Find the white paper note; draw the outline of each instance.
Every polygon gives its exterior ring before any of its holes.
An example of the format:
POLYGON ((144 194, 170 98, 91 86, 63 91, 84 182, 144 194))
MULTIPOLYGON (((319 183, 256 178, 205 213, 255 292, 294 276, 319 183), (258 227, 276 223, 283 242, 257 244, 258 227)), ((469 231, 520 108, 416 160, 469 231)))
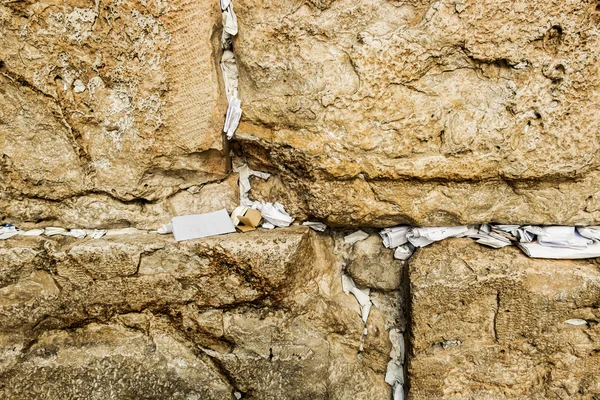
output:
POLYGON ((355 232, 344 237, 344 242, 348 244, 353 244, 359 241, 361 241, 365 239, 369 236, 369 234, 361 230, 359 230, 355 232))
POLYGON ((326 230, 327 226, 324 223, 318 222, 305 221, 302 225, 307 226, 316 231, 322 232, 326 230))
POLYGON ((395 248, 399 246, 404 245, 408 240, 406 236, 408 231, 412 227, 408 226, 399 226, 390 228, 383 229, 380 233, 381 238, 382 236, 384 246, 387 248, 395 248))
POLYGON ((198 238, 206 237, 235 232, 235 228, 231 221, 230 217, 226 210, 223 209, 218 211, 210 213, 182 216, 177 216, 172 219, 174 236, 176 241, 188 240, 198 238))
POLYGON ((595 258, 600 257, 600 242, 596 242, 584 248, 553 247, 542 245, 536 242, 530 243, 519 243, 517 244, 526 255, 533 258, 558 259, 576 259, 595 258))

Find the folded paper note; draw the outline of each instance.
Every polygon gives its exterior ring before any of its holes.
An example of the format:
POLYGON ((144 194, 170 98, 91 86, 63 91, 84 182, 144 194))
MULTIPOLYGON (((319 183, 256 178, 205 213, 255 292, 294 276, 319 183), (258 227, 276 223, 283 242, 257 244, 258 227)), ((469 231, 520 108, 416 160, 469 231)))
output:
POLYGON ((457 237, 462 235, 470 229, 466 226, 460 226, 456 227, 435 227, 411 228, 407 233, 408 240, 414 247, 424 247, 434 242, 442 240, 451 237, 457 237))
POLYGON ((584 248, 560 247, 555 247, 547 246, 534 242, 530 243, 517 243, 518 247, 528 256, 534 258, 557 259, 579 259, 600 257, 600 242, 596 242, 584 248))
POLYGON ((268 224, 279 227, 288 227, 292 223, 294 219, 286 212, 282 204, 275 202, 277 203, 254 202, 252 204, 252 208, 260 210, 265 221, 261 226, 268 229, 272 229, 268 224))
POLYGON ((242 115, 241 102, 238 98, 233 97, 229 103, 224 126, 224 131, 226 134, 228 141, 232 138, 239 124, 242 115))
POLYGON ((355 232, 344 237, 344 242, 348 244, 353 244, 359 241, 361 241, 365 239, 369 236, 369 234, 361 230, 359 230, 355 232))
POLYGON ((306 226, 307 226, 316 231, 322 232, 326 230, 327 226, 327 225, 323 224, 325 223, 317 222, 306 221, 301 225, 306 226))
POLYGON ((408 226, 399 226, 390 228, 383 229, 380 233, 381 238, 382 236, 384 246, 387 248, 395 248, 399 246, 403 245, 408 242, 407 236, 408 230, 412 227, 408 226))
POLYGON ((237 217, 241 225, 237 225, 235 228, 242 232, 246 232, 250 231, 255 230, 260 223, 262 218, 262 215, 260 211, 253 209, 247 209, 244 215, 241 215, 237 217))
POLYGON ((8 225, 0 227, 0 240, 8 239, 18 234, 19 234, 19 232, 16 227, 10 224, 8 224, 8 225))

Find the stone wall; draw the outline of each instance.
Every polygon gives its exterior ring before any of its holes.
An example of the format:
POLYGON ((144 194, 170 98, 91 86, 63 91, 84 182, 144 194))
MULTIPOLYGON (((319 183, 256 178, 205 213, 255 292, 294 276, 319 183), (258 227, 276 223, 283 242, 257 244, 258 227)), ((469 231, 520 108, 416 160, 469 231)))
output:
MULTIPOLYGON (((181 399, 235 399, 236 393, 248 399, 339 399, 356 398, 389 399, 392 388, 383 380, 392 348, 389 331, 405 330, 399 283, 381 289, 365 271, 382 256, 365 243, 352 268, 362 286, 373 284, 372 300, 374 304, 368 322, 366 339, 358 302, 341 290, 341 274, 347 258, 352 256, 352 246, 343 243, 339 235, 333 237, 298 227, 281 231, 260 231, 179 243, 157 235, 128 235, 100 240, 38 237, 0 241, 0 360, 0 397, 8 399, 111 398, 181 399)), ((391 280, 398 283, 401 263, 392 259, 390 249, 384 254, 391 280)))
POLYGON ((222 140, 221 130, 226 107, 218 65, 221 15, 218 5, 204 1, 177 0, 144 2, 128 1, 7 2, 0 5, 0 85, 2 92, 0 99, 0 208, 4 217, 23 226, 29 224, 58 224, 73 227, 133 226, 151 228, 168 221, 173 214, 208 211, 223 205, 231 210, 237 202, 236 183, 227 179, 229 171, 228 144, 222 140), (206 197, 212 197, 216 207, 206 197))
POLYGON ((222 18, 217 0, 28 0, 0 2, 0 224, 12 223, 24 229, 36 227, 156 229, 174 216, 236 208, 240 197, 234 163, 248 162, 251 168, 273 174, 268 180, 253 179, 250 198, 281 202, 297 221, 320 220, 334 228, 321 235, 299 227, 180 243, 152 234, 93 239, 15 237, 0 244, 0 393, 2 398, 253 398, 257 399, 352 398, 390 399, 392 389, 384 380, 387 362, 399 354, 394 338, 409 332, 409 398, 594 398, 600 395, 598 384, 598 266, 593 262, 537 262, 509 249, 492 252, 458 239, 419 251, 410 263, 410 292, 404 268, 374 235, 350 247, 341 238, 353 229, 398 225, 451 225, 486 222, 595 225, 600 221, 600 100, 598 61, 600 6, 597 1, 347 0, 233 0, 240 28, 232 47, 239 70, 239 93, 244 114, 231 143, 222 134, 227 104, 220 67, 222 18), (340 289, 342 272, 349 274, 360 288, 370 288, 373 306, 365 331, 357 301, 340 289), (585 319, 585 327, 564 325, 568 318, 585 319))
POLYGON ((473 1, 467 0, 419 1, 366 0, 306 1, 281 0, 277 5, 261 0, 241 0, 236 3, 241 28, 235 49, 240 70, 240 94, 245 103, 245 123, 237 133, 245 153, 259 166, 278 172, 282 183, 262 189, 260 195, 284 197, 297 215, 322 218, 332 224, 387 226, 399 223, 431 225, 454 225, 492 221, 545 224, 593 224, 599 220, 599 121, 598 24, 600 17, 596 1, 473 1))
MULTIPOLYGON (((254 168, 275 173, 267 183, 255 185, 254 197, 280 200, 299 219, 320 218, 335 226, 387 226, 399 223, 432 225, 489 222, 591 224, 599 220, 598 127, 598 4, 587 1, 435 1, 285 1, 242 0, 234 2, 240 28, 233 47, 240 74, 240 94, 244 115, 234 141, 236 154, 246 157, 254 168)), ((209 211, 222 204, 233 208, 238 197, 226 178, 230 170, 229 148, 221 133, 226 105, 219 68, 221 20, 218 4, 195 0, 153 1, 145 2, 8 2, 0 6, 2 100, 0 122, 0 203, 6 219, 23 224, 154 227, 175 213, 209 211), (218 202, 205 200, 219 192, 218 202)))
POLYGON ((467 239, 452 239, 421 250, 410 260, 409 276, 412 318, 411 325, 412 350, 409 369, 412 399, 544 399, 560 398, 595 399, 600 395, 600 325, 600 269, 596 261, 578 260, 529 260, 516 249, 509 247, 497 250, 484 248, 467 239))

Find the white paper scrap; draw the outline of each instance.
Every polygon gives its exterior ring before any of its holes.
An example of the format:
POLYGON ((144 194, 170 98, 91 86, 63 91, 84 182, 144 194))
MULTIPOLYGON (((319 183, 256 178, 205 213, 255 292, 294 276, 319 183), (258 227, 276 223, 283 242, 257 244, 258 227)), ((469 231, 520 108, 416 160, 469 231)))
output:
POLYGON ((356 299, 361 307, 360 313, 364 323, 366 324, 372 303, 371 305, 370 296, 370 289, 362 289, 357 288, 352 278, 346 274, 342 274, 342 289, 346 295, 353 294, 356 299))
POLYGON ((388 363, 385 378, 385 382, 392 386, 397 383, 402 384, 404 383, 404 373, 402 364, 394 360, 390 360, 388 363))
POLYGON ((577 227, 576 229, 579 234, 584 237, 590 239, 597 241, 600 241, 600 226, 590 226, 588 227, 577 227))
POLYGON ((573 226, 547 226, 542 228, 543 232, 538 235, 538 243, 541 245, 555 247, 565 247, 577 249, 585 249, 588 245, 593 243, 593 240, 584 237, 577 232, 573 226))
POLYGON ((476 242, 480 244, 494 248, 500 248, 511 245, 511 244, 512 243, 501 240, 495 238, 490 236, 486 236, 488 237, 482 237, 478 240, 476 242))
POLYGON ((143 230, 139 230, 135 228, 131 227, 127 228, 113 229, 106 230, 105 234, 103 235, 106 237, 111 237, 125 235, 145 234, 149 233, 147 231, 143 230))
POLYGON ((173 224, 171 223, 169 223, 162 226, 162 227, 157 230, 157 233, 162 235, 172 233, 173 231, 173 224))
POLYGON ((46 227, 44 231, 44 235, 47 236, 61 235, 67 231, 66 229, 58 227, 46 227))
POLYGON ((565 247, 553 247, 542 245, 536 242, 529 243, 517 243, 518 247, 528 256, 533 258, 556 259, 576 259, 595 258, 600 257, 600 242, 596 242, 585 248, 578 248, 580 249, 565 247))
POLYGON ((411 257, 414 252, 415 248, 409 243, 406 244, 401 246, 397 247, 394 253, 394 258, 396 259, 403 260, 403 261, 407 260, 411 257))
POLYGON ((32 230, 25 231, 21 231, 18 233, 22 236, 39 236, 43 234, 44 233, 44 229, 30 229, 32 230))
POLYGON ((402 384, 398 384, 394 386, 393 391, 394 389, 393 400, 404 400, 404 391, 403 386, 402 384))
POLYGON ((234 209, 230 217, 233 225, 235 226, 239 225, 240 222, 238 218, 240 216, 244 216, 247 211, 249 208, 245 206, 241 205, 234 209))
POLYGON ((5 240, 17 235, 19 233, 17 232, 5 232, 0 234, 0 240, 5 240))
POLYGON ((406 236, 408 231, 412 227, 408 226, 397 226, 395 227, 383 229, 380 233, 381 238, 382 236, 384 246, 387 248, 395 248, 399 246, 404 245, 408 240, 406 236))
POLYGON ((235 59, 234 53, 230 50, 224 50, 221 60, 220 66, 222 71, 226 95, 229 102, 234 98, 238 98, 238 90, 239 74, 237 65, 235 59))
MULTIPOLYGON (((262 216, 266 223, 269 223, 275 226, 280 227, 288 227, 292 223, 294 219, 286 212, 283 206, 279 202, 274 203, 254 202, 252 204, 252 208, 257 209, 262 212, 262 216)), ((265 223, 263 223, 263 227, 267 227, 265 223)))
POLYGON ((456 237, 472 237, 479 234, 480 232, 480 225, 469 225, 467 226, 468 230, 463 233, 455 236, 456 237))
POLYGON ((327 225, 323 224, 325 223, 317 222, 306 221, 301 225, 306 226, 307 226, 316 231, 322 232, 326 230, 327 226, 327 225))
POLYGON ((76 238, 81 239, 85 238, 87 234, 86 234, 85 230, 81 229, 71 229, 70 231, 62 233, 63 236, 68 236, 76 238))
POLYGON ((351 290, 356 287, 355 286, 355 285, 352 278, 346 274, 342 274, 342 289, 346 295, 349 295, 351 290))
POLYGON ((176 241, 179 241, 218 235, 222 234, 235 232, 235 228, 232 223, 226 208, 218 211, 210 213, 182 216, 177 216, 172 219, 174 236, 176 241))
POLYGON ((369 234, 361 230, 359 230, 355 232, 344 237, 344 242, 348 244, 353 244, 359 241, 361 241, 365 239, 369 236, 369 234))
POLYGON ((8 239, 14 236, 19 234, 19 232, 16 227, 10 224, 8 224, 8 225, 0 227, 0 240, 3 240, 8 239))
MULTIPOLYGON (((238 173, 239 177, 240 199, 240 204, 243 206, 252 206, 255 202, 250 201, 248 197, 248 192, 250 191, 251 187, 249 179, 251 176, 255 176, 264 180, 266 180, 272 175, 269 173, 254 170, 250 169, 246 163, 238 167, 234 166, 234 171, 238 173)), ((259 208, 253 207, 257 209, 259 208)))
POLYGON ((416 247, 424 247, 436 241, 438 241, 452 237, 457 237, 469 231, 468 226, 459 226, 457 227, 435 227, 411 228, 407 233, 408 241, 416 247))
POLYGON ((586 320, 582 319, 570 319, 566 321, 565 322, 565 323, 570 325, 577 326, 581 326, 586 325, 588 324, 586 320))
POLYGON ((87 236, 92 238, 93 239, 99 239, 105 235, 107 231, 103 229, 87 229, 86 232, 87 236))
POLYGON ((233 36, 237 35, 238 31, 238 26, 237 17, 233 9, 233 5, 230 3, 226 10, 222 12, 224 32, 228 33, 229 35, 233 36))
POLYGON ((227 135, 227 139, 230 140, 233 136, 239 124, 241 117, 242 113, 241 104, 241 100, 237 98, 233 97, 229 103, 224 127, 224 131, 227 135))
POLYGON ((364 324, 368 323, 367 322, 371 307, 371 303, 369 302, 370 303, 363 305, 365 306, 361 306, 361 314, 364 324))
POLYGON ((390 358, 397 360, 400 364, 404 364, 405 356, 405 342, 404 337, 402 333, 399 329, 394 328, 389 330, 389 340, 392 345, 392 349, 390 353, 390 358))
POLYGON ((358 289, 356 286, 349 291, 354 295, 361 306, 362 307, 372 304, 370 302, 369 293, 370 295, 370 289, 358 289))
POLYGON ((220 0, 221 9, 224 10, 228 8, 231 3, 231 0, 220 0))

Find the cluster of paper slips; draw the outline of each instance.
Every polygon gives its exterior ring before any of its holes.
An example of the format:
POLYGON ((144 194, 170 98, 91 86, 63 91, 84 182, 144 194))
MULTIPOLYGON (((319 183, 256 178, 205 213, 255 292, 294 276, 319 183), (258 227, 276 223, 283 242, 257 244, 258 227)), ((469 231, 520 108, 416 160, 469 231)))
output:
POLYGON ((517 245, 527 256, 535 258, 570 259, 592 258, 600 257, 600 226, 585 227, 563 226, 543 226, 495 224, 474 225, 451 227, 422 227, 400 226, 384 229, 380 232, 385 248, 396 248, 395 257, 404 260, 408 259, 416 248, 426 246, 434 242, 449 238, 468 237, 483 245, 495 248, 500 248, 511 245, 517 245))
POLYGON ((67 229, 59 227, 50 227, 38 229, 24 230, 20 230, 10 223, 4 226, 0 226, 0 240, 8 239, 15 236, 59 236, 66 236, 81 239, 88 237, 95 239, 98 239, 102 237, 110 237, 131 234, 144 234, 150 232, 145 230, 139 230, 135 228, 107 229, 67 229))
POLYGON ((233 8, 233 4, 231 0, 220 0, 223 20, 222 43, 221 43, 223 51, 220 64, 223 76, 226 96, 228 100, 228 107, 223 130, 226 134, 228 141, 232 138, 239 124, 242 114, 241 101, 238 97, 238 82, 239 78, 238 69, 232 49, 233 45, 232 41, 234 36, 238 34, 238 27, 237 18, 233 8))

